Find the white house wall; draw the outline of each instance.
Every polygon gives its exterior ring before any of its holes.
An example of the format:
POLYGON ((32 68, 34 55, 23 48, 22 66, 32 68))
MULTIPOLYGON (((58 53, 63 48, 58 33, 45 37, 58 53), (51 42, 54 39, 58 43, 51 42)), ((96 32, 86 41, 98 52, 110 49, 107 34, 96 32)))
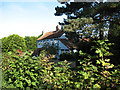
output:
POLYGON ((55 43, 55 39, 44 39, 46 40, 41 40, 37 41, 37 48, 41 48, 45 45, 43 44, 48 42, 50 46, 51 45, 53 44, 51 43, 55 43), (41 43, 40 45, 38 44, 41 43))
POLYGON ((67 48, 60 40, 59 43, 59 48, 62 49, 70 49, 68 48, 67 48))
MULTIPOLYGON (((58 58, 59 58, 59 55, 62 54, 61 50, 64 50, 64 53, 66 53, 65 49, 66 50, 69 50, 70 53, 71 50, 67 47, 59 40, 57 40, 58 42, 58 44, 55 44, 55 40, 59 38, 53 38, 55 39, 50 39, 38 40, 37 43, 37 48, 42 48, 44 45, 44 43, 48 42, 50 46, 51 45, 52 45, 51 41, 52 42, 56 45, 58 45, 59 49, 58 51, 58 55, 55 56, 58 58), (40 45, 38 44, 41 43, 40 45)), ((64 33, 59 39, 65 39, 66 38, 64 33)))
POLYGON ((66 53, 66 50, 69 50, 70 53, 72 51, 67 47, 60 41, 59 42, 59 55, 63 53, 62 52, 61 50, 64 50, 64 53, 66 53))

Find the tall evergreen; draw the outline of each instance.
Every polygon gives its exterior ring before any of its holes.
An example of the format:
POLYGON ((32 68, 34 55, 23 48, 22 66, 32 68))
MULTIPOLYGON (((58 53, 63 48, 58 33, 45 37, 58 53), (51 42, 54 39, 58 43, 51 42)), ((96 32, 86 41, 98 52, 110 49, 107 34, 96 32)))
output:
MULTIPOLYGON (((105 30, 107 29, 105 28, 108 28, 108 23, 110 26, 110 24, 112 25, 114 23, 118 25, 120 25, 120 21, 119 23, 120 17, 120 2, 73 2, 69 3, 67 2, 66 1, 65 6, 59 7, 58 6, 55 8, 56 12, 55 14, 56 16, 60 16, 64 14, 67 15, 68 20, 69 19, 75 19, 79 17, 79 18, 84 17, 92 17, 94 21, 95 24, 99 24, 99 28, 98 27, 97 30, 99 29, 100 35, 99 33, 99 35, 101 39, 102 39, 104 35, 103 35, 105 30)), ((112 28, 111 25, 109 28, 112 28)), ((65 25, 65 21, 64 19, 64 23, 65 25)), ((109 33, 110 35, 110 30, 109 33)))
MULTIPOLYGON (((74 19, 76 20, 78 18, 83 18, 92 17, 94 26, 95 26, 94 29, 97 34, 98 32, 98 36, 99 36, 101 40, 104 39, 104 36, 108 36, 106 37, 108 38, 110 42, 115 43, 113 47, 111 47, 111 49, 114 55, 113 58, 112 56, 114 62, 115 59, 115 57, 118 63, 118 60, 120 64, 120 57, 119 59, 120 51, 120 44, 119 40, 120 35, 119 31, 120 33, 120 2, 107 2, 108 0, 105 2, 72 2, 68 3, 70 2, 66 2, 65 1, 64 6, 59 6, 61 7, 57 6, 55 9, 56 11, 55 16, 67 15, 67 19, 64 19, 64 22, 60 23, 60 25, 67 25, 69 24, 67 20, 68 19, 74 19), (103 34, 106 32, 108 34, 103 34)), ((72 35, 69 34, 68 36, 72 38, 72 35)), ((71 29, 70 30, 71 32, 71 29)), ((74 35, 73 36, 74 38, 74 35)))

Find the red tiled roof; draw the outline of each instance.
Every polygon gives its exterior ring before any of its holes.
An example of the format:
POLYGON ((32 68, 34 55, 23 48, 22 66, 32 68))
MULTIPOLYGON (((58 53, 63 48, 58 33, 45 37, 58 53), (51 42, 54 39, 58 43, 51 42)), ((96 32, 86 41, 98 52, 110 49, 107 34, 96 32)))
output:
POLYGON ((37 40, 49 39, 53 38, 57 38, 62 36, 64 32, 60 30, 58 31, 56 31, 48 32, 44 34, 39 38, 37 40))

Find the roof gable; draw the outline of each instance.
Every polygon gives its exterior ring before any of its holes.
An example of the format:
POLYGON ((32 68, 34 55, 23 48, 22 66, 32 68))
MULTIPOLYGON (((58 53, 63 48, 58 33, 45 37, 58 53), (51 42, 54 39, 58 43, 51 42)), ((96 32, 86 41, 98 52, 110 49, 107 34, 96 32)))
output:
POLYGON ((72 49, 76 48, 76 47, 70 40, 66 39, 57 39, 60 40, 67 48, 72 49))

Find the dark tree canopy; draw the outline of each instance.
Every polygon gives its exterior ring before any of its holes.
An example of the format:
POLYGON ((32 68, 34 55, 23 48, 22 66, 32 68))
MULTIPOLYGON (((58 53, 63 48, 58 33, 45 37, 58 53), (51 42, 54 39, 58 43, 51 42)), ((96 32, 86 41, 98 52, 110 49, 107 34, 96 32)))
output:
MULTIPOLYGON (((55 14, 56 16, 60 16, 64 14, 67 15, 68 20, 69 19, 75 19, 83 17, 92 17, 94 21, 93 23, 98 24, 99 24, 99 28, 96 29, 99 29, 100 33, 101 40, 103 37, 104 27, 108 28, 108 23, 109 25, 114 23, 118 25, 120 25, 120 1, 119 3, 117 2, 103 2, 105 3, 101 2, 72 2, 70 3, 65 3, 65 6, 59 7, 58 6, 55 8, 56 12, 55 14)), ((62 24, 66 24, 66 22, 64 19, 64 23, 59 23, 62 24)), ((109 28, 111 28, 110 26, 109 28)))
MULTIPOLYGON (((120 11, 120 1, 119 3, 117 2, 110 2, 112 3, 108 2, 103 2, 105 3, 99 2, 101 3, 95 2, 72 2, 70 3, 65 3, 65 6, 59 7, 58 6, 55 8, 56 12, 55 14, 56 16, 60 16, 64 14, 68 16, 68 18, 76 18, 80 17, 78 18, 85 17, 92 17, 95 22, 95 20, 101 22, 108 20, 106 21, 114 21, 115 18, 119 17, 120 11)), ((120 22, 119 23, 120 25, 120 22)))
MULTIPOLYGON (((76 20, 78 18, 83 18, 83 17, 85 18, 92 17, 93 21, 92 25, 93 23, 95 26, 95 30, 96 34, 97 32, 99 33, 98 36, 99 36, 101 40, 107 37, 103 37, 106 35, 110 42, 114 43, 114 45, 111 49, 114 55, 113 58, 113 60, 119 60, 116 62, 120 61, 119 54, 120 56, 120 47, 119 49, 120 43, 119 41, 120 37, 120 2, 69 2, 71 3, 66 2, 64 6, 59 6, 61 7, 57 6, 55 9, 56 11, 55 16, 60 16, 64 14, 67 15, 67 19, 64 20, 61 24, 61 22, 58 24, 65 26, 63 25, 68 25, 69 23, 68 24, 67 20, 68 19, 74 19, 76 20), (108 34, 103 34, 106 32, 108 34)), ((67 36, 73 38, 71 33, 67 36)))
POLYGON ((88 38, 93 37, 95 33, 93 31, 94 25, 91 23, 93 23, 93 19, 91 18, 79 18, 75 19, 69 19, 66 21, 70 24, 66 25, 63 25, 63 30, 65 31, 68 38, 69 39, 73 41, 74 42, 79 42, 79 39, 82 38, 88 38))

